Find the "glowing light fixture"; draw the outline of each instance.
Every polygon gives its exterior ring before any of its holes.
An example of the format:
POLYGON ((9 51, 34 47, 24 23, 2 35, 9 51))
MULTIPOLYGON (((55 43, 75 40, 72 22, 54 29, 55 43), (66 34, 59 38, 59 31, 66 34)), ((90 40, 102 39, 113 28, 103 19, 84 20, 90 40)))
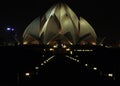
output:
POLYGON ((108 74, 109 77, 113 77, 113 74, 111 73, 108 74))
POLYGON ((93 70, 97 70, 97 67, 93 67, 93 70))
POLYGON ((11 30, 14 31, 13 27, 11 30))
POLYGON ((40 68, 36 66, 35 69, 38 70, 40 68))
POLYGON ((25 76, 30 76, 30 73, 25 73, 25 76))
POLYGON ((85 64, 86 68, 88 65, 89 64, 85 64))
POLYGON ((48 49, 51 51, 54 51, 54 49, 52 48, 48 49))
POLYGON ((41 65, 44 65, 42 62, 41 65))
POLYGON ((70 51, 70 48, 67 48, 66 51, 70 51))
POLYGON ((54 45, 53 48, 57 48, 58 46, 59 45, 54 45))
POLYGON ((24 43, 23 41, 23 45, 29 44, 28 43, 26 40, 24 43))
POLYGON ((10 31, 12 29, 8 27, 8 28, 5 29, 8 31, 10 31))

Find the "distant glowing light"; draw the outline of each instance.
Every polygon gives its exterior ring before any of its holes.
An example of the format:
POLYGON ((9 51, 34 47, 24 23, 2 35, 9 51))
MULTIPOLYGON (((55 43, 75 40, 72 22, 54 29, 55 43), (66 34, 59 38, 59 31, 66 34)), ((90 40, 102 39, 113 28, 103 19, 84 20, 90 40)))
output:
POLYGON ((43 65, 45 64, 55 57, 55 56, 56 55, 52 56, 46 60, 44 61, 42 61, 44 62, 40 64, 43 65))
POLYGON ((8 27, 9 28, 5 28, 9 31, 12 29, 8 27))
POLYGON ((25 76, 30 76, 30 73, 25 73, 25 76))
POLYGON ((71 50, 70 52, 71 56, 73 53, 71 50))
POLYGON ((47 62, 54 58, 56 56, 52 56, 46 60, 47 62))
POLYGON ((44 65, 42 62, 41 65, 44 65))
POLYGON ((81 52, 92 52, 94 50, 90 49, 79 49, 76 51, 81 52))
POLYGON ((100 44, 100 46, 105 46, 102 44, 100 44))
POLYGON ((109 77, 113 77, 113 74, 111 73, 108 74, 109 77))
POLYGON ((29 43, 26 41, 22 43, 25 45, 29 43))
POLYGON ((70 48, 67 48, 66 51, 70 51, 70 48))
POLYGON ((46 51, 46 49, 42 49, 45 51, 46 51))
POLYGON ((93 67, 93 70, 97 70, 97 67, 93 67))
POLYGON ((13 27, 11 30, 14 31, 13 27))
POLYGON ((89 64, 85 64, 86 68, 88 65, 89 64))
POLYGON ((67 55, 65 56, 68 57, 68 58, 77 62, 78 62, 80 61, 76 59, 67 55))
POLYGON ((76 61, 79 62, 79 60, 76 61))
POLYGON ((52 48, 48 49, 51 51, 54 51, 54 49, 52 48))
POLYGON ((6 30, 9 31, 14 31, 14 28, 7 27, 6 30))
POLYGON ((44 63, 47 63, 45 60, 44 63))
POLYGON ((92 45, 96 45, 96 43, 94 42, 92 42, 92 45))
POLYGON ((36 66, 35 69, 38 70, 40 68, 36 66))
POLYGON ((53 48, 57 48, 58 46, 59 45, 54 45, 53 48))
POLYGON ((64 45, 61 47, 65 48, 68 46, 64 45))

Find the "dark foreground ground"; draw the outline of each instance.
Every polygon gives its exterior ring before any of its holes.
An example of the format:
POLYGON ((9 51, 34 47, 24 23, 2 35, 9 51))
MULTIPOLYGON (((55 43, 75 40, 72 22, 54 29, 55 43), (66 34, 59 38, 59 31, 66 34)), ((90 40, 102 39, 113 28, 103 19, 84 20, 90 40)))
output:
POLYGON ((57 49, 53 51, 49 51, 49 47, 43 46, 9 46, 5 47, 0 47, 0 55, 1 53, 0 60, 0 86, 39 86, 42 84, 57 85, 55 86, 61 85, 63 86, 64 84, 73 86, 80 85, 86 86, 87 84, 96 86, 99 85, 103 85, 105 84, 110 85, 113 81, 114 85, 113 86, 118 83, 119 85, 120 77, 120 59, 119 61, 120 55, 120 48, 113 48, 97 47, 99 46, 93 47, 71 47, 71 50, 68 52, 65 52, 64 49, 57 49), (81 50, 86 49, 93 50, 89 52, 83 51, 81 52, 75 51, 79 49, 81 49, 81 50), (31 75, 26 75, 24 74, 28 73, 31 75))

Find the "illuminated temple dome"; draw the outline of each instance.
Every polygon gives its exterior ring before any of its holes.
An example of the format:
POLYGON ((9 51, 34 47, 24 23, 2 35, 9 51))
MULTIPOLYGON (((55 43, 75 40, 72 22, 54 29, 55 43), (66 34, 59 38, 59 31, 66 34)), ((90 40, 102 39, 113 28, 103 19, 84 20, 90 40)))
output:
POLYGON ((81 16, 79 20, 78 18, 74 12, 65 4, 61 3, 58 4, 52 7, 46 12, 42 18, 38 17, 29 24, 25 30, 23 34, 23 43, 26 44, 38 44, 53 45, 57 43, 60 43, 68 45, 85 44, 91 44, 96 43, 96 39, 97 37, 95 32, 91 25, 83 18, 81 16))

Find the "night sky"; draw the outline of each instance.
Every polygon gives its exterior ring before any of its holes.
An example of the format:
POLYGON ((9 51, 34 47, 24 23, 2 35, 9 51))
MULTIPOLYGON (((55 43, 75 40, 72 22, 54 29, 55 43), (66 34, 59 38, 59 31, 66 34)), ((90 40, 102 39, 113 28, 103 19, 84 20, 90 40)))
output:
MULTIPOLYGON (((115 1, 95 0, 97 1, 85 0, 63 0, 61 1, 64 2, 79 16, 77 17, 81 16, 84 18, 91 24, 95 31, 98 37, 101 38, 106 37, 111 40, 120 40, 120 27, 119 29, 120 21, 120 15, 119 10, 120 6, 119 3, 114 0, 115 1)), ((58 0, 37 0, 21 1, 16 0, 16 1, 9 0, 5 0, 0 2, 0 28, 4 28, 8 26, 15 28, 19 36, 22 36, 22 34, 25 29, 30 22, 36 18, 36 17, 41 16, 53 5, 61 0, 57 1, 58 0)))

